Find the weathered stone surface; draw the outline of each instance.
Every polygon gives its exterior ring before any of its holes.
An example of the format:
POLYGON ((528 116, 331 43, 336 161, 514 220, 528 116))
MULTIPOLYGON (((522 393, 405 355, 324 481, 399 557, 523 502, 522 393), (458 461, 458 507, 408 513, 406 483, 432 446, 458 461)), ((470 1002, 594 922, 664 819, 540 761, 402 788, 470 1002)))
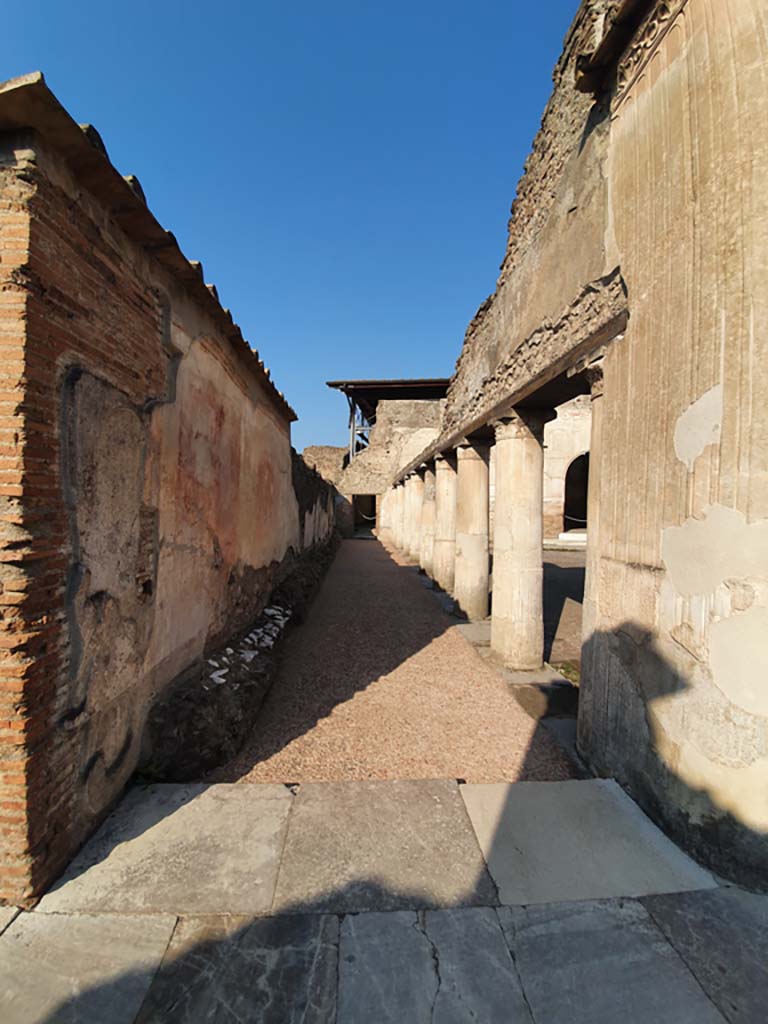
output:
POLYGON ((11 906, 0 906, 0 934, 2 934, 5 930, 17 916, 19 912, 18 908, 11 906))
POLYGON ((365 1020, 396 1024, 444 1024, 461 1021, 481 1021, 486 1024, 531 1024, 532 1020, 494 909, 488 908, 471 908, 456 910, 365 914, 346 917, 342 923, 339 953, 339 1024, 356 1024, 365 1020))
POLYGON ((711 875, 696 865, 654 826, 627 795, 612 781, 591 779, 562 782, 462 785, 461 793, 503 904, 527 904, 711 888, 717 885, 711 875))
POLYGON ((722 888, 718 890, 646 897, 641 901, 655 922, 680 955, 710 998, 732 1024, 763 1024, 768 1010, 768 896, 757 895, 731 888, 722 888))
POLYGON ((5 1024, 28 1024, 62 1022, 68 1024, 132 1024, 168 945, 177 919, 173 916, 45 915, 25 913, 19 916, 0 939, 0 1016, 5 1024))
POLYGON ((201 1024, 212 1021, 256 1021, 263 1024, 334 1024, 336 1013, 338 919, 328 916, 295 916, 254 920, 246 918, 191 918, 180 921, 162 966, 143 1005, 136 1024, 201 1024))
POLYGON ((490 641, 491 621, 489 618, 471 622, 461 623, 454 627, 470 643, 474 646, 481 647, 490 647, 490 641))
POLYGON ((283 785, 156 785, 134 789, 70 865, 64 876, 40 902, 39 912, 85 911, 166 912, 185 914, 206 913, 264 913, 270 908, 286 824, 293 797, 283 785))
POLYGON ((311 909, 336 913, 495 904, 496 895, 454 781, 346 782, 302 785, 296 799, 285 844, 274 901, 275 912, 299 912, 311 909))
POLYGON ((724 1019, 692 977, 684 963, 660 933, 639 903, 632 901, 591 901, 526 908, 500 908, 499 913, 536 1024, 724 1024, 724 1019))

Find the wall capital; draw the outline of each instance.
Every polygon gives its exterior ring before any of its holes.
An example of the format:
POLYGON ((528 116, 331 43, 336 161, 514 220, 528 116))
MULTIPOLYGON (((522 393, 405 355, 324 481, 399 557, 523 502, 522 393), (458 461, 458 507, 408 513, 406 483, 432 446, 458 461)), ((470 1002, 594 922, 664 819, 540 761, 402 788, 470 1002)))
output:
POLYGON ((592 364, 584 370, 584 376, 589 384, 590 388, 590 396, 593 401, 603 395, 604 389, 604 378, 602 362, 592 364))
POLYGON ((492 422, 495 433, 496 442, 517 439, 523 440, 533 438, 542 443, 545 424, 556 417, 556 410, 543 408, 541 409, 530 409, 512 410, 505 415, 492 422))
POLYGON ((487 461, 489 457, 489 445, 487 442, 475 441, 465 437, 456 443, 456 456, 458 461, 478 460, 487 461))
POLYGON ((456 453, 452 450, 446 450, 435 455, 435 459, 434 459, 436 471, 445 471, 447 470, 454 471, 456 467, 456 453))

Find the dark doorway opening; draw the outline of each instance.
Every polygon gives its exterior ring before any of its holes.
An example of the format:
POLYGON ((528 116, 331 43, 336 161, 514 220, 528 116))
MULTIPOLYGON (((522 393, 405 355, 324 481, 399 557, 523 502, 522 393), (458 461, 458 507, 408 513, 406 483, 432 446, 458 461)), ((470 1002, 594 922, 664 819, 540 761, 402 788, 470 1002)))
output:
POLYGON ((582 530, 587 529, 587 503, 589 464, 589 453, 584 453, 571 462, 566 473, 565 486, 564 520, 563 525, 563 531, 582 530))
POLYGON ((376 525, 376 495, 353 495, 354 525, 355 534, 370 534, 376 525))

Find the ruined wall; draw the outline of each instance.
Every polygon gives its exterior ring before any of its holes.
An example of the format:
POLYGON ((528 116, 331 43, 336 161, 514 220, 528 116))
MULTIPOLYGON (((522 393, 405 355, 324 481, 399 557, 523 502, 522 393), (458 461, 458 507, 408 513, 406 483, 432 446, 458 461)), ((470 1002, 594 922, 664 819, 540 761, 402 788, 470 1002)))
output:
POLYGON ((297 500, 299 517, 299 535, 301 539, 301 550, 308 551, 318 544, 324 543, 333 532, 335 525, 335 488, 302 456, 292 450, 292 472, 293 490, 297 500))
POLYGON ((337 486, 346 495, 365 494, 380 495, 388 488, 394 475, 439 435, 444 404, 442 400, 408 400, 378 401, 376 422, 370 433, 368 449, 358 453, 344 471, 337 486))
MULTIPOLYGON (((0 670, 6 722, 0 734, 0 780, 4 807, 0 897, 21 900, 54 876, 122 789, 137 764, 148 707, 181 671, 257 615, 285 559, 321 540, 331 530, 330 490, 308 502, 295 492, 289 426, 291 413, 249 351, 232 343, 231 324, 215 302, 203 307, 188 287, 118 226, 108 205, 84 188, 70 166, 38 136, 1 136, 2 238, 16 238, 11 261, 3 252, 3 332, 16 357, 2 362, 6 480, 2 493, 4 533, 2 574, 4 657, 0 670)), ((98 173, 121 181, 100 153, 93 154, 98 173)))
POLYGON ((615 334, 626 310, 626 298, 615 252, 608 253, 605 240, 608 218, 605 165, 609 133, 608 107, 575 90, 576 68, 582 54, 592 51, 599 39, 610 0, 585 0, 565 40, 564 50, 553 74, 554 88, 512 206, 508 242, 495 292, 480 308, 468 329, 448 394, 443 434, 450 437, 484 418, 497 404, 521 389, 531 390, 538 376, 552 377, 582 344, 615 334))
POLYGON ((718 871, 748 883, 768 885, 768 707, 765 700, 764 634, 768 619, 768 422, 763 397, 768 391, 766 256, 768 172, 765 132, 754 128, 768 123, 768 34, 765 5, 753 0, 654 0, 630 4, 585 0, 578 12, 554 75, 554 89, 514 204, 508 246, 497 288, 470 325, 449 391, 441 436, 414 464, 489 421, 563 371, 581 369, 588 355, 595 388, 592 408, 587 582, 579 737, 581 751, 597 772, 618 778, 658 822, 718 871), (575 89, 581 75, 589 76, 597 97, 575 89), (598 387, 594 373, 602 354, 604 380, 598 387))
POLYGON ((611 241, 627 285, 631 315, 626 337, 607 350, 600 417, 599 526, 596 570, 587 584, 593 619, 584 652, 579 733, 580 748, 598 770, 618 777, 652 814, 718 870, 750 884, 768 886, 768 699, 766 637, 768 630, 768 324, 768 154, 766 132, 754 128, 768 124, 768 29, 765 6, 752 0, 692 0, 659 5, 618 65, 608 170, 611 241))
POLYGON ((308 466, 314 469, 326 480, 336 486, 340 481, 348 451, 348 446, 307 446, 302 453, 302 457, 308 466))

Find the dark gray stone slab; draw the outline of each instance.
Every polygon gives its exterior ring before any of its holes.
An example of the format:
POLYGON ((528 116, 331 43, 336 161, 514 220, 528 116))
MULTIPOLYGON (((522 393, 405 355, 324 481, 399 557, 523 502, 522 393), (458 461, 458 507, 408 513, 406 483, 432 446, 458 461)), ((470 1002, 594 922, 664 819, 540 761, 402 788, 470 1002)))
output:
POLYGON ((275 893, 274 911, 296 913, 310 910, 337 913, 496 904, 496 896, 455 781, 403 781, 303 784, 295 800, 275 893))
POLYGON ((533 782, 463 785, 460 790, 502 903, 527 905, 537 903, 643 895, 654 893, 713 888, 717 885, 711 875, 696 864, 653 824, 614 781, 591 779, 560 782, 533 782))
POLYGON ((64 876, 40 902, 37 912, 167 912, 183 914, 264 913, 270 908, 285 829, 293 798, 285 787, 278 785, 182 785, 161 784, 133 789, 71 864, 64 876))
POLYGON ((537 1024, 724 1024, 724 1019, 696 982, 690 972, 638 902, 612 900, 553 904, 524 908, 500 908, 499 914, 519 971, 526 997, 537 1024))
POLYGON ((486 1024, 533 1024, 494 909, 488 908, 468 908, 455 910, 364 914, 346 917, 342 922, 340 943, 338 1024, 358 1024, 364 1020, 381 1024, 455 1024, 479 1020, 486 1024))
POLYGON ((271 1024, 335 1024, 336 1008, 338 920, 331 916, 298 916, 253 919, 241 918, 184 919, 179 925, 166 957, 144 1003, 136 1024, 205 1024, 212 1021, 250 1021, 271 1024))
POLYGON ((47 915, 22 913, 0 938, 0 1018, 4 1024, 35 1024, 39 1022, 67 1024, 132 1024, 170 940, 176 921, 173 916, 47 915))
POLYGON ((768 1017, 768 896, 751 894, 734 888, 725 888, 711 891, 647 897, 642 902, 657 925, 682 957, 710 998, 732 1024, 764 1024, 768 1017))

